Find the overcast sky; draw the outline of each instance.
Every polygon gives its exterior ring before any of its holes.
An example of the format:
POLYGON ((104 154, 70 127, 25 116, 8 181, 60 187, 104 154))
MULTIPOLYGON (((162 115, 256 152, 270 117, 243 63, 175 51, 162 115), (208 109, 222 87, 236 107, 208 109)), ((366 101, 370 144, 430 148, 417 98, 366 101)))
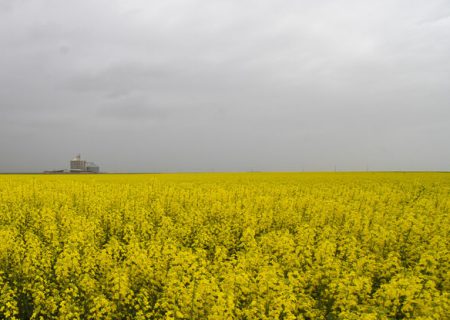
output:
POLYGON ((37 171, 68 168, 68 161, 78 153, 110 172, 237 171, 262 170, 281 171, 367 170, 450 170, 450 0, 307 1, 225 0, 134 1, 90 0, 0 0, 0 172, 37 171))

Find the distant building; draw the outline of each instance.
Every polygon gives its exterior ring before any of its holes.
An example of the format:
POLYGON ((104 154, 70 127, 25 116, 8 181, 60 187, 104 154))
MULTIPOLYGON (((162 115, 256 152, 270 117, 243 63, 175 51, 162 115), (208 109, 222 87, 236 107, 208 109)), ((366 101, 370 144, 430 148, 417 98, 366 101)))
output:
POLYGON ((75 158, 70 161, 70 171, 73 172, 85 172, 86 170, 86 161, 81 159, 81 157, 79 153, 75 158))
POLYGON ((86 167, 86 171, 89 172, 95 173, 99 173, 99 166, 92 162, 87 162, 86 167))
POLYGON ((63 169, 58 169, 60 170, 48 170, 44 171, 44 173, 49 174, 56 174, 67 173, 67 170, 63 169))
POLYGON ((70 161, 70 172, 75 173, 99 173, 100 169, 99 170, 99 166, 92 162, 87 162, 86 160, 82 160, 80 154, 77 155, 77 156, 70 161))

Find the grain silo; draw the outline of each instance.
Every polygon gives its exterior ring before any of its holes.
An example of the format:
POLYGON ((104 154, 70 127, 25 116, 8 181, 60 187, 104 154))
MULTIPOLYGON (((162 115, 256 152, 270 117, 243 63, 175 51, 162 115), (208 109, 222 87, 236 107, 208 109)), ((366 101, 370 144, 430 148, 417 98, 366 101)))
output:
POLYGON ((86 161, 81 159, 81 157, 79 153, 77 156, 70 161, 70 172, 86 172, 86 161))
POLYGON ((97 165, 93 162, 87 162, 86 167, 86 171, 92 173, 99 173, 99 166, 97 165))

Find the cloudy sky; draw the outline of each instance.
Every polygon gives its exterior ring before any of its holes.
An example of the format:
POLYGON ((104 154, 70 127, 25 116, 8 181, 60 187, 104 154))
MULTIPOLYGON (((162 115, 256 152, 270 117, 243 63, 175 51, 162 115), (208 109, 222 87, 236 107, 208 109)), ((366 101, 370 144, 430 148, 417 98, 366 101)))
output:
POLYGON ((0 172, 21 172, 68 168, 68 160, 78 153, 110 172, 237 171, 263 170, 288 171, 368 170, 450 170, 450 2, 446 0, 402 0, 354 1, 298 0, 273 1, 261 0, 168 0, 162 1, 76 0, 0 0, 0 172))

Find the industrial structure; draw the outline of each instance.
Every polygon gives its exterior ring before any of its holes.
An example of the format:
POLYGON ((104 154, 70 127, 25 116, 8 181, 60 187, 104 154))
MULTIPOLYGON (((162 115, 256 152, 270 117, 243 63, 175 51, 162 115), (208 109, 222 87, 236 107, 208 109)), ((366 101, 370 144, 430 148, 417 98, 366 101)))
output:
POLYGON ((92 162, 90 162, 81 159, 81 155, 79 153, 77 156, 70 161, 70 172, 73 173, 99 173, 99 166, 92 162))

